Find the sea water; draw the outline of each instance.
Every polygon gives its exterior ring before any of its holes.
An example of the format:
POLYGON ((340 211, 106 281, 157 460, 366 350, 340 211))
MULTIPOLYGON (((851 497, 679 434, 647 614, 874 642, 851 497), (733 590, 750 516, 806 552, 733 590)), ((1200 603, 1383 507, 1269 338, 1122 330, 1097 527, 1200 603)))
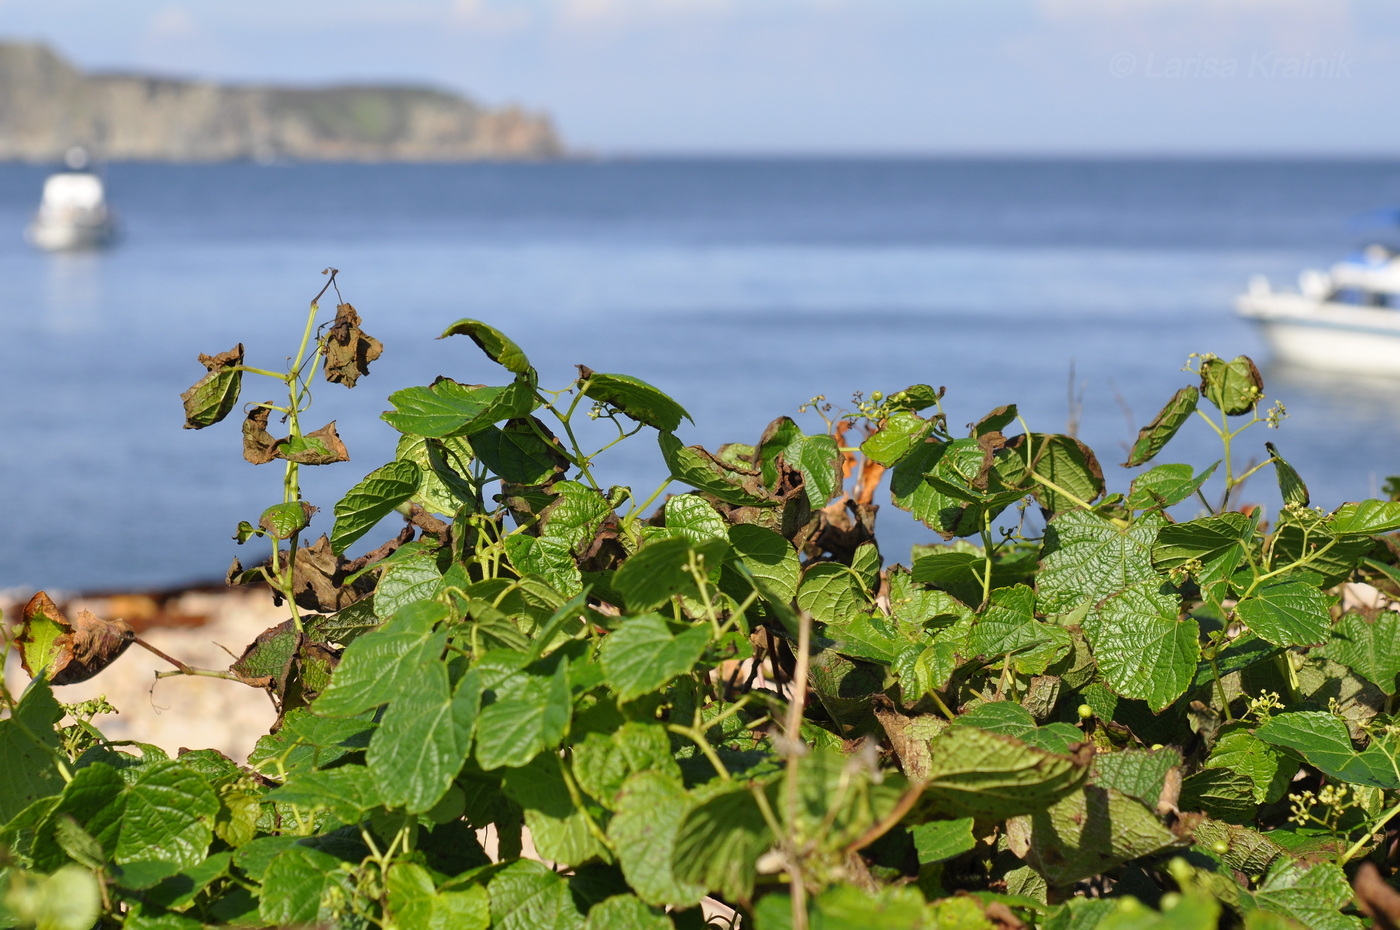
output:
MULTIPOLYGON (((204 373, 196 358, 245 344, 248 364, 283 369, 328 266, 386 352, 355 390, 319 383, 305 425, 336 421, 352 462, 302 470, 306 497, 322 508, 311 529, 329 532, 333 502, 367 472, 392 458, 397 435, 379 419, 389 392, 445 375, 467 383, 502 383, 502 374, 466 338, 433 339, 459 317, 481 318, 515 338, 539 369, 544 387, 566 388, 578 365, 640 377, 674 396, 694 417, 679 433, 687 443, 755 442, 768 420, 788 413, 815 432, 822 421, 798 408, 817 394, 848 408, 852 392, 947 385, 945 408, 956 429, 1003 403, 1016 403, 1034 431, 1076 430, 1100 454, 1111 490, 1125 490, 1133 472, 1118 467, 1138 430, 1190 376, 1179 370, 1192 351, 1259 359, 1270 395, 1285 401, 1290 416, 1276 433, 1260 427, 1241 438, 1238 461, 1261 460, 1270 439, 1303 475, 1321 507, 1376 493, 1387 475, 1400 472, 1400 383, 1314 375, 1270 365, 1258 334, 1232 314, 1232 301, 1255 273, 1283 283, 1389 231, 1363 228, 1355 217, 1400 202, 1400 166, 1381 161, 655 159, 476 165, 108 165, 109 197, 121 216, 122 240, 107 252, 47 255, 25 246, 21 233, 46 173, 42 167, 0 164, 0 587, 101 588, 170 586, 221 577, 232 556, 255 562, 262 551, 232 543, 235 526, 281 500, 281 467, 243 462, 238 414, 204 431, 183 430, 179 394, 204 373)), ((630 485, 644 499, 664 476, 652 430, 600 456, 599 481, 630 485)), ((909 546, 936 538, 884 500, 878 525, 886 559, 907 562, 909 546)), ((1203 424, 1192 424, 1160 459, 1205 465, 1219 457, 1219 443, 1203 424)), ((1267 470, 1248 483, 1239 499, 1275 508, 1279 497, 1267 470)), ((280 384, 247 376, 243 400, 278 400, 280 384)))

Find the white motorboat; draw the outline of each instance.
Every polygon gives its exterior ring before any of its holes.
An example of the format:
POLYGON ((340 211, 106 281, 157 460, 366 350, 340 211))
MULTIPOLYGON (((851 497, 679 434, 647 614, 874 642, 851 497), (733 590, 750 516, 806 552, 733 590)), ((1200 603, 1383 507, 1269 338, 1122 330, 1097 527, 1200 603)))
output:
POLYGON ((32 244, 45 250, 60 251, 97 248, 109 244, 115 236, 115 216, 107 206, 103 179, 96 173, 87 169, 88 160, 84 150, 76 148, 69 151, 66 158, 68 169, 51 174, 45 181, 40 206, 26 230, 26 239, 32 244))
POLYGON ((1400 254, 1382 245, 1371 245, 1353 257, 1332 266, 1328 271, 1308 270, 1300 274, 1298 290, 1275 290, 1263 276, 1251 279, 1247 293, 1236 299, 1239 314, 1257 323, 1275 358, 1283 363, 1324 371, 1400 376, 1400 254))

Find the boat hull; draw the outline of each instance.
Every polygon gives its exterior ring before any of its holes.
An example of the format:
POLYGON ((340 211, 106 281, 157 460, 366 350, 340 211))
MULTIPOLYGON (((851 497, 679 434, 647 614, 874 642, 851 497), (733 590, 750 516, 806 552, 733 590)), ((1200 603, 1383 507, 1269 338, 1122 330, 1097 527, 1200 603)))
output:
POLYGON ((41 249, 52 251, 66 251, 101 248, 110 244, 114 237, 114 228, 111 222, 91 224, 56 222, 47 222, 36 220, 26 228, 26 238, 29 243, 41 249))
POLYGON ((1239 298, 1239 313, 1257 324, 1275 359, 1285 364, 1322 371, 1400 377, 1400 310, 1359 306, 1321 301, 1294 294, 1269 294, 1239 298))

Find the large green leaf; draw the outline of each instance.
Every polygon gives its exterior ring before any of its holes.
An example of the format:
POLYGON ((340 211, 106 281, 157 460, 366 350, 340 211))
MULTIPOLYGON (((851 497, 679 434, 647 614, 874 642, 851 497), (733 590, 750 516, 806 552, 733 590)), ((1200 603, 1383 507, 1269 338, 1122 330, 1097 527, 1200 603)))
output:
POLYGON ((1141 429, 1124 466, 1132 467, 1144 464, 1154 458, 1196 410, 1200 394, 1196 387, 1184 387, 1176 393, 1149 424, 1141 429))
POLYGON ((1055 886, 1063 886, 1110 870, 1140 857, 1153 854, 1177 844, 1178 840, 1160 821, 1154 812, 1138 800, 1100 786, 1088 786, 1026 816, 1018 818, 1008 825, 1010 846, 1055 886))
POLYGON ((420 864, 398 859, 389 869, 386 884, 389 908, 401 927, 425 930, 486 930, 490 923, 490 898, 484 885, 470 885, 463 889, 439 891, 434 884, 432 874, 420 864))
POLYGON ((582 575, 567 540, 551 537, 534 537, 521 534, 513 534, 505 538, 503 544, 511 564, 519 573, 539 575, 548 581, 553 588, 566 595, 575 595, 583 590, 582 575))
POLYGON ((1328 523, 1328 527, 1336 536, 1370 536, 1400 530, 1400 501, 1371 500, 1345 503, 1335 510, 1328 523))
POLYGON ((337 554, 342 553, 397 507, 407 501, 419 490, 423 472, 413 461, 399 460, 387 464, 373 471, 348 491, 334 507, 335 522, 331 535, 332 550, 337 554))
POLYGON ((487 887, 490 895, 490 913, 494 930, 583 930, 585 922, 564 879, 547 865, 533 860, 521 859, 510 863, 494 874, 487 887))
POLYGON ((602 666, 620 701, 627 701, 658 689, 674 678, 691 670, 699 660, 710 640, 709 626, 695 626, 677 635, 672 632, 665 619, 656 614, 648 613, 627 618, 617 630, 604 638, 600 651, 602 666))
POLYGON ((1049 665, 1068 654, 1071 646, 1070 632, 1064 628, 1043 622, 1034 617, 1035 593, 1027 586, 1017 585, 993 591, 987 609, 975 619, 971 644, 976 653, 987 658, 1010 656, 1017 671, 1025 675, 1043 674, 1049 665))
POLYGON ((1205 763, 1205 767, 1226 769, 1246 775, 1252 782, 1254 801, 1258 803, 1272 803, 1282 798, 1299 766, 1282 750, 1260 739, 1246 728, 1235 725, 1222 732, 1218 737, 1205 763))
POLYGON ((1168 572, 1192 562, 1199 562, 1202 567, 1195 572, 1196 581, 1203 587, 1230 576, 1245 558, 1247 546, 1256 528, 1257 519, 1241 513, 1226 513, 1161 527, 1152 550, 1153 566, 1161 572, 1168 572))
POLYGON ((433 599, 443 587, 443 577, 433 553, 422 553, 410 557, 396 560, 387 565, 381 574, 373 599, 373 608, 376 616, 386 619, 409 605, 433 599))
POLYGON ((624 782, 633 774, 640 772, 661 773, 679 782, 681 773, 673 753, 669 735, 663 726, 652 722, 629 721, 612 733, 588 733, 584 740, 573 744, 573 769, 579 784, 587 793, 609 808, 614 807, 624 782))
MULTIPOLYGON (((204 775, 175 761, 158 761, 142 765, 128 782, 117 770, 99 761, 75 772, 57 804, 40 829, 41 835, 51 835, 60 820, 70 816, 90 834, 116 865, 162 862, 173 867, 172 871, 195 866, 204 860, 213 837, 213 823, 220 804, 204 775)), ((37 849, 48 845, 35 843, 37 849)))
POLYGON ((610 859, 608 852, 590 828, 588 821, 601 819, 605 813, 592 799, 572 793, 563 771, 560 757, 553 752, 536 756, 528 765, 504 771, 502 784, 506 795, 522 807, 527 825, 538 856, 548 861, 576 867, 595 859, 610 859))
POLYGON ((263 796, 262 800, 283 804, 295 805, 308 811, 324 809, 344 822, 353 823, 364 819, 366 814, 385 804, 364 765, 344 765, 336 768, 322 769, 300 768, 289 775, 284 784, 263 796))
POLYGON ((670 866, 678 882, 700 886, 729 898, 742 900, 749 897, 752 891, 758 858, 770 848, 775 841, 753 792, 747 784, 736 784, 712 795, 688 810, 679 824, 670 866))
POLYGON ((1020 466, 1027 469, 1026 482, 1031 482, 1030 471, 1043 480, 1031 486, 1036 498, 1045 508, 1058 513, 1080 508, 1080 502, 1092 503, 1104 493, 1105 487, 1101 468, 1092 450, 1076 438, 1060 434, 1045 435, 1033 433, 1016 437, 1006 445, 1008 452, 1020 466))
POLYGON ((791 542, 772 530, 750 524, 736 524, 727 528, 731 554, 721 578, 721 585, 732 595, 736 590, 741 601, 747 594, 751 583, 736 576, 732 566, 739 565, 763 585, 765 597, 770 595, 784 604, 790 603, 795 599, 802 569, 800 559, 791 542))
POLYGON ((454 335, 466 335, 493 360, 515 374, 520 375, 533 371, 528 359, 519 346, 498 330, 480 321, 466 318, 459 320, 447 327, 439 338, 444 338, 454 335))
POLYGON ((563 540, 575 554, 581 555, 594 541, 603 525, 613 512, 606 498, 596 489, 575 481, 561 481, 552 486, 552 490, 557 496, 540 515, 540 536, 563 540))
POLYGON ((1332 599, 1323 594, 1314 583, 1284 575, 1260 587, 1254 594, 1239 601, 1235 609, 1236 616, 1261 638, 1278 646, 1294 646, 1317 645, 1327 641, 1331 625, 1330 607, 1332 599))
POLYGON ((1139 510, 1173 506, 1196 493, 1218 468, 1221 461, 1217 461, 1198 474, 1188 464, 1165 464, 1157 466, 1139 475, 1134 479, 1126 504, 1130 509, 1139 510))
POLYGON ((807 566, 797 593, 797 602, 799 609, 809 612, 816 621, 823 623, 836 623, 870 610, 869 598, 858 576, 847 566, 833 562, 819 562, 807 566))
POLYGON ((760 472, 743 469, 727 463, 697 446, 686 446, 670 431, 663 431, 658 434, 658 443, 672 478, 713 496, 721 501, 742 506, 775 506, 779 501, 763 488, 760 472))
POLYGON ((1285 916, 1310 930, 1360 930, 1364 925, 1360 918, 1340 912, 1353 898, 1352 888, 1341 867, 1329 862, 1317 863, 1309 867, 1300 862, 1284 861, 1274 866, 1253 896, 1255 903, 1262 909, 1285 916))
POLYGON ((946 493, 949 487, 966 488, 969 478, 975 478, 983 458, 983 453, 973 438, 949 442, 926 442, 919 444, 893 467, 891 474, 890 492, 893 503, 945 537, 966 536, 980 531, 982 510, 969 506, 969 494, 958 497, 946 493), (931 475, 939 477, 939 483, 935 484, 926 479, 931 475))
POLYGON ((666 530, 698 544, 711 539, 727 539, 728 525, 711 504, 700 495, 692 494, 671 495, 666 501, 663 510, 666 530))
POLYGON ((419 488, 410 499, 430 512, 449 515, 455 514, 462 504, 474 500, 478 494, 475 487, 464 477, 474 457, 471 445, 463 436, 439 440, 405 434, 400 437, 395 454, 396 459, 411 461, 419 467, 421 478, 419 488))
POLYGON ((608 898, 593 907, 588 913, 587 930, 674 930, 674 924, 668 915, 649 907, 638 898, 630 895, 618 895, 608 898))
POLYGON ((1077 789, 1088 778, 1093 758, 1092 748, 1086 747, 1072 755, 1062 755, 1031 747, 1022 741, 971 727, 948 727, 929 744, 930 761, 923 803, 935 812, 947 816, 970 816, 987 819, 1000 819, 1041 810, 1077 789))
POLYGON ((271 926, 308 926, 316 923, 328 886, 335 882, 334 875, 341 862, 328 852, 305 845, 291 845, 277 854, 267 866, 262 879, 257 917, 271 926))
POLYGON ((668 602, 675 595, 696 596, 698 592, 696 573, 702 582, 710 571, 721 565, 728 551, 725 539, 710 539, 697 543, 682 537, 655 540, 644 546, 618 569, 613 578, 613 587, 625 600, 629 610, 638 612, 652 610, 668 602), (697 567, 694 575, 690 568, 692 562, 697 567))
POLYGON ((1165 520, 1157 515, 1144 515, 1126 528, 1120 528, 1098 515, 1082 511, 1069 511, 1055 516, 1048 525, 1041 570, 1036 579, 1040 609, 1047 614, 1066 612, 1086 604, 1094 604, 1131 585, 1159 578, 1151 563, 1151 546, 1165 520))
POLYGON ((388 397, 396 409, 383 413, 382 418, 400 432, 431 438, 442 438, 473 433, 499 422, 528 416, 537 405, 538 401, 530 384, 518 380, 504 386, 464 385, 449 379, 440 379, 432 385, 412 387, 395 392, 388 397))
POLYGON ((965 817, 951 820, 938 820, 916 825, 910 830, 920 864, 928 864, 954 858, 975 848, 976 840, 973 834, 974 817, 965 817))
POLYGON ((584 395, 615 408, 636 421, 663 431, 674 432, 680 425, 681 419, 692 419, 684 408, 663 392, 642 380, 628 375, 598 373, 580 365, 580 378, 584 395))
POLYGON ((1181 598, 1154 577, 1126 588, 1103 601, 1086 616, 1083 628, 1105 683, 1121 696, 1145 700, 1154 711, 1161 711, 1181 695, 1192 682, 1200 655, 1199 626, 1195 619, 1179 617, 1181 598))
POLYGON ((1324 774, 1343 782, 1391 790, 1400 789, 1400 779, 1386 752, 1374 742, 1361 752, 1354 750, 1346 724, 1339 717, 1320 711, 1300 711, 1275 716, 1255 730, 1255 735, 1265 742, 1296 751, 1306 762, 1324 774))
POLYGON ((477 716, 476 743, 476 761, 483 770, 525 766, 541 752, 557 744, 567 731, 572 711, 572 696, 568 679, 569 663, 563 660, 549 677, 534 675, 521 676, 522 683, 508 694, 483 705, 477 716))
POLYGON ((910 411, 896 410, 882 421, 878 430, 863 441, 860 447, 862 454, 872 461, 887 467, 893 467, 925 440, 932 429, 932 423, 910 411))
POLYGON ((1263 380, 1252 359, 1242 355, 1228 362, 1217 357, 1205 357, 1200 364, 1201 384, 1200 389, 1207 399, 1225 414, 1232 416, 1244 414, 1252 410, 1263 396, 1263 380))
POLYGON ((419 687, 391 702, 369 744, 366 761, 369 772, 384 804, 415 814, 428 811, 441 800, 461 768, 469 747, 481 700, 481 678, 473 671, 464 677, 454 693, 449 692, 446 675, 427 675, 420 678, 419 687))
POLYGON ((641 899, 655 906, 691 907, 699 903, 707 890, 702 883, 678 879, 673 864, 678 829, 690 803, 688 796, 677 780, 659 771, 640 771, 628 777, 615 797, 616 813, 608 825, 608 835, 616 850, 622 871, 630 886, 641 899))
POLYGON ((1400 673, 1400 615, 1390 611, 1381 611, 1374 621, 1368 621, 1362 614, 1350 613, 1344 615, 1332 634, 1332 638, 1327 646, 1327 655, 1350 668, 1359 675, 1375 684, 1388 695, 1393 696, 1397 693, 1397 677, 1400 673))
POLYGON ((788 466, 802 472, 807 499, 813 508, 821 508, 836 495, 841 485, 841 454, 834 438, 824 434, 808 436, 789 417, 780 417, 767 426, 758 448, 758 457, 764 483, 768 488, 777 487, 779 477, 777 461, 780 455, 788 466))
POLYGON ((1006 736, 1012 736, 1033 747, 1054 753, 1069 754, 1073 744, 1083 741, 1083 732, 1071 724, 1060 722, 1037 726, 1029 710, 1019 704, 1009 701, 989 701, 962 713, 953 721, 952 726, 969 726, 1006 736))
POLYGON ((5 762, 0 767, 0 826, 6 824, 28 805, 40 798, 58 794, 65 786, 57 763, 62 756, 61 744, 55 726, 64 714, 46 681, 35 681, 26 690, 10 718, 0 719, 0 758, 5 762))
POLYGON ((568 460, 543 424, 533 416, 508 420, 502 427, 492 425, 470 434, 468 438, 478 457, 492 473, 508 482, 523 485, 538 485, 545 484, 565 471, 568 460))
POLYGON ((380 629, 360 636, 346 648, 327 688, 312 704, 318 714, 345 717, 357 714, 413 693, 423 668, 435 664, 446 646, 447 634, 446 630, 434 632, 434 626, 447 618, 446 608, 436 604, 422 604, 398 612, 380 629))

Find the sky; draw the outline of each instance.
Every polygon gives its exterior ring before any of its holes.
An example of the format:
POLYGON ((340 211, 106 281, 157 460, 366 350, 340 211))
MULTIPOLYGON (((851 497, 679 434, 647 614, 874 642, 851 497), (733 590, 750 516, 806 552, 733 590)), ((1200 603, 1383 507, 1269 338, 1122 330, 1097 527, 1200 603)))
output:
POLYGON ((1400 155, 1394 93, 1400 86, 1400 4, 1393 0, 392 0, 0 0, 0 37, 44 41, 84 69, 135 71, 245 83, 393 82, 431 85, 461 92, 490 104, 513 103, 552 114, 568 146, 598 155, 701 154, 1234 155, 1400 155))

